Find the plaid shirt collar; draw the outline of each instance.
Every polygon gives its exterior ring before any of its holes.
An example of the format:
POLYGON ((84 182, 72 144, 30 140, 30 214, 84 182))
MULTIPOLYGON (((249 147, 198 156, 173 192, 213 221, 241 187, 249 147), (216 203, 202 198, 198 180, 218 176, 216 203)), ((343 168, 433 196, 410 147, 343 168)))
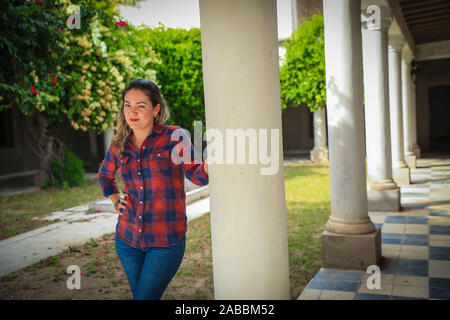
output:
MULTIPOLYGON (((150 138, 151 137, 155 134, 153 133, 161 134, 163 131, 163 125, 159 122, 155 124, 153 129, 151 133, 147 136, 142 145, 147 147, 147 143, 150 138)), ((134 147, 131 141, 131 137, 132 133, 130 133, 130 135, 126 138, 125 143, 126 148, 125 149, 127 148, 131 150, 131 146, 133 146, 134 147)))

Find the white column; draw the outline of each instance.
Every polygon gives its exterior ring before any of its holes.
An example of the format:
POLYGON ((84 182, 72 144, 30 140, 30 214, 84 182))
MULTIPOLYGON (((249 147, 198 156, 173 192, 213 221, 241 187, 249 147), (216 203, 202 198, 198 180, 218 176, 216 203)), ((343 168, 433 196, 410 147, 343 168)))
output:
POLYGON ((419 159, 421 153, 420 148, 417 143, 417 119, 416 98, 416 87, 415 80, 414 78, 411 82, 412 89, 411 90, 412 110, 412 127, 413 151, 416 157, 416 159, 419 159))
MULTIPOLYGON (((326 128, 326 111, 324 107, 323 109, 318 110, 313 113, 314 139, 314 148, 310 152, 310 159, 314 162, 328 161, 327 133, 326 128)), ((295 29, 314 14, 317 12, 321 13, 323 11, 322 0, 310 1, 312 0, 292 0, 292 5, 294 22, 293 25, 295 29)))
POLYGON ((97 135, 96 131, 90 129, 89 134, 90 148, 91 154, 94 159, 98 159, 98 152, 97 139, 97 135))
POLYGON ((404 51, 402 55, 402 61, 401 65, 402 71, 402 94, 403 116, 404 148, 405 160, 409 168, 416 168, 416 159, 415 155, 413 151, 412 122, 412 116, 413 110, 411 94, 411 62, 413 57, 408 46, 405 46, 404 51))
POLYGON ((378 263, 381 255, 381 237, 380 228, 376 228, 369 218, 368 213, 364 143, 364 120, 362 102, 362 52, 360 11, 361 13, 361 1, 355 0, 324 0, 325 44, 325 57, 329 150, 331 215, 326 225, 326 230, 322 235, 322 247, 325 267, 366 269, 368 265, 378 263))
POLYGON ((315 111, 313 116, 314 126, 314 147, 310 153, 310 157, 313 162, 328 161, 327 135, 326 126, 326 115, 325 108, 315 111))
POLYGON ((393 176, 397 184, 410 184, 409 169, 405 161, 404 154, 403 131, 402 91, 401 88, 401 55, 404 42, 404 37, 400 35, 389 36, 389 48, 388 52, 389 68, 389 86, 390 108, 391 131, 392 153, 393 176))
POLYGON ((271 154, 279 164, 277 171, 269 175, 262 175, 260 169, 268 165, 255 164, 209 164, 212 244, 215 299, 289 299, 289 266, 283 168, 278 50, 276 0, 200 0, 202 49, 207 131, 214 127, 225 137, 227 129, 257 130, 264 129, 278 133, 277 139, 269 138, 271 147, 275 144, 276 148, 271 154))
POLYGON ((388 29, 392 20, 389 6, 383 6, 381 10, 381 17, 379 25, 367 20, 368 14, 366 8, 362 10, 363 23, 362 27, 364 73, 366 148, 369 184, 368 189, 368 201, 369 211, 400 211, 400 189, 393 180, 392 167, 390 131, 389 92, 388 59, 388 29))
POLYGON ((106 154, 110 146, 111 140, 112 137, 115 133, 114 129, 108 129, 104 131, 104 140, 105 154, 106 154))

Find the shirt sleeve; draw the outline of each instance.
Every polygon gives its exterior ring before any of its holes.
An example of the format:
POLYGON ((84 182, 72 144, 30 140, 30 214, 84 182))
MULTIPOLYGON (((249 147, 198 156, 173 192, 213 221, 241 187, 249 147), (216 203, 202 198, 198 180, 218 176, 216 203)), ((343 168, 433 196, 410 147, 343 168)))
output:
POLYGON ((196 163, 188 164, 184 164, 185 174, 188 179, 193 183, 197 185, 202 186, 207 185, 209 181, 209 178, 204 169, 205 160, 200 164, 194 164, 196 163))
POLYGON ((98 173, 98 178, 102 191, 103 195, 107 198, 112 194, 119 193, 118 187, 115 181, 115 175, 117 168, 117 159, 115 154, 110 147, 107 152, 104 160, 103 160, 98 173))
POLYGON ((183 142, 175 146, 177 153, 182 159, 182 163, 186 178, 196 185, 203 186, 209 184, 209 178, 207 174, 204 169, 205 161, 201 162, 201 158, 197 151, 196 151, 184 129, 179 128, 182 130, 183 142), (190 153, 190 158, 183 155, 183 150, 188 150, 190 153))

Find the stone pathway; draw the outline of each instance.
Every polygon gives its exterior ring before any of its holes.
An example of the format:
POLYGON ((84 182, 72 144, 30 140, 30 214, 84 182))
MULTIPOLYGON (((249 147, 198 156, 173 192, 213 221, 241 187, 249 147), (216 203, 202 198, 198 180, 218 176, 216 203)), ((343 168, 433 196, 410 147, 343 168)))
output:
POLYGON ((360 270, 343 270, 322 268, 308 284, 299 297, 298 300, 385 300, 450 299, 450 159, 419 159, 417 163, 418 169, 411 169, 411 179, 413 184, 406 186, 401 186, 401 198, 402 212, 368 212, 374 224, 382 228, 381 285, 379 289, 369 289, 367 283, 370 274, 360 270))
MULTIPOLYGON (((51 220, 61 219, 59 221, 47 226, 43 227, 0 241, 0 277, 21 269, 40 261, 42 259, 55 255, 68 248, 68 246, 80 245, 88 241, 92 238, 97 238, 107 233, 111 233, 115 232, 117 220, 117 214, 113 213, 114 207, 109 199, 106 199, 85 205, 54 212, 49 216, 44 219, 51 220), (93 214, 88 212, 94 210, 93 214)), ((209 197, 207 197, 188 204, 186 210, 188 221, 199 217, 210 212, 209 201, 209 197)))

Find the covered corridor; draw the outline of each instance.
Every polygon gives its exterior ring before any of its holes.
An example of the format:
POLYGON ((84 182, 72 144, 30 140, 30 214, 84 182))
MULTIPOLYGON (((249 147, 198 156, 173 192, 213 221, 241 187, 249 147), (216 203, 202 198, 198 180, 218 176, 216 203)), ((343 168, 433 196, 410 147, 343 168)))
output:
MULTIPOLYGON (((404 281, 417 281, 422 289, 415 297, 426 298, 447 297, 449 274, 442 271, 448 262, 448 207, 436 209, 428 205, 445 205, 450 199, 448 188, 449 162, 443 167, 428 159, 422 159, 422 152, 418 143, 417 115, 415 75, 412 71, 412 62, 420 54, 422 59, 446 56, 450 57, 450 48, 445 32, 431 40, 446 42, 418 49, 415 42, 419 38, 421 45, 427 45, 427 33, 412 33, 420 29, 408 23, 401 5, 410 1, 323 0, 327 104, 328 147, 330 174, 331 214, 321 238, 324 267, 308 287, 303 297, 330 298, 371 298, 355 294, 368 266, 379 266, 384 273, 382 283, 391 282, 391 290, 386 289, 385 296, 405 297, 404 281), (325 282, 330 270, 353 270, 352 273, 338 273, 325 282), (428 201, 437 195, 445 200, 417 205, 414 200, 428 201), (427 277, 422 279, 405 280, 404 276, 427 277), (421 177, 427 180, 416 185, 415 180, 421 177), (438 175, 444 176, 444 180, 436 179, 438 175), (385 275, 390 270, 393 277, 385 275)), ((241 164, 237 165, 210 164, 211 220, 215 299, 289 299, 288 251, 283 169, 272 175, 260 175, 260 165, 241 164)), ((233 128, 282 130, 281 123, 279 72, 277 56, 276 0, 240 1, 200 0, 200 6, 206 115, 206 127, 224 130, 233 128)), ((278 154, 282 163, 282 140, 278 134, 278 154)))

